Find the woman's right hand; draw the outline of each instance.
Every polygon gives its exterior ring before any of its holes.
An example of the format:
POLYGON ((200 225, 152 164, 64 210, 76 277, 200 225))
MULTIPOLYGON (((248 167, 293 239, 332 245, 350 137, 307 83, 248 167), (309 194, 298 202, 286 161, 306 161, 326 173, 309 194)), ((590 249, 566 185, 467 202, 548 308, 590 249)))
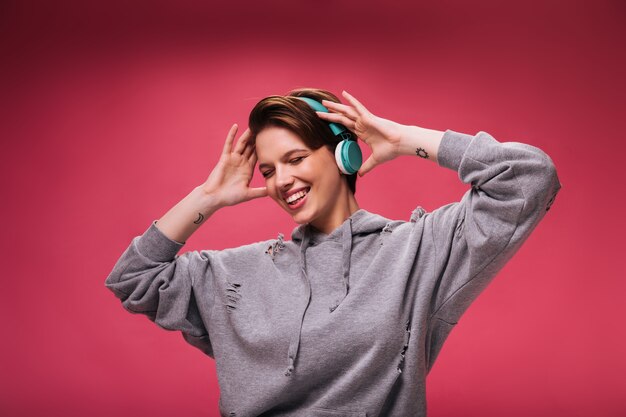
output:
POLYGON ((257 157, 254 144, 248 143, 252 133, 247 129, 239 139, 233 151, 232 146, 238 127, 235 123, 229 131, 219 160, 206 181, 200 188, 205 192, 213 196, 215 202, 220 206, 230 206, 253 199, 268 196, 267 187, 250 188, 249 184, 253 176, 254 168, 257 161, 257 157))

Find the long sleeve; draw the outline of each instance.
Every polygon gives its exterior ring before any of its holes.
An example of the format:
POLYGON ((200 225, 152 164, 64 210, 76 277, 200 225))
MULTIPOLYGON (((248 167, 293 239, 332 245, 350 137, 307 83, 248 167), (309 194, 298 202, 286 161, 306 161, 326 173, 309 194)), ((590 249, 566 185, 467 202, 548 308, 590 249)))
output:
POLYGON ((499 142, 486 132, 480 132, 474 136, 447 130, 443 136, 438 154, 438 165, 457 171, 461 181, 472 185, 460 201, 446 205, 432 212, 431 232, 436 252, 436 281, 430 307, 431 327, 431 365, 446 336, 469 306, 517 251, 549 209, 561 187, 554 164, 549 156, 537 147, 517 142, 499 142))
POLYGON ((190 251, 178 256, 177 254, 184 244, 170 239, 161 232, 154 221, 141 236, 135 237, 122 255, 105 281, 105 286, 113 292, 121 301, 124 308, 132 313, 144 315, 165 330, 179 330, 186 341, 212 357, 213 353, 208 332, 203 317, 210 313, 214 300, 210 259, 211 251, 190 251))

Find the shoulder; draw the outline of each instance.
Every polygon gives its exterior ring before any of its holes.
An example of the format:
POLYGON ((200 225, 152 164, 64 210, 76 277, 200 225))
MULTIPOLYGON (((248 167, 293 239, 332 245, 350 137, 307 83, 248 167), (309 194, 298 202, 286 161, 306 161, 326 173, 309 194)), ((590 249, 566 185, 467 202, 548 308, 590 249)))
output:
POLYGON ((400 232, 404 231, 409 232, 417 227, 415 225, 421 225, 432 213, 428 211, 421 206, 417 206, 410 214, 408 220, 391 220, 387 219, 387 222, 385 226, 382 230, 382 232, 400 232))
POLYGON ((267 253, 268 248, 277 246, 277 239, 268 239, 266 240, 258 241, 235 247, 218 250, 203 250, 202 252, 210 254, 214 258, 225 262, 233 260, 237 261, 258 259, 264 256, 267 256, 266 251, 267 253))

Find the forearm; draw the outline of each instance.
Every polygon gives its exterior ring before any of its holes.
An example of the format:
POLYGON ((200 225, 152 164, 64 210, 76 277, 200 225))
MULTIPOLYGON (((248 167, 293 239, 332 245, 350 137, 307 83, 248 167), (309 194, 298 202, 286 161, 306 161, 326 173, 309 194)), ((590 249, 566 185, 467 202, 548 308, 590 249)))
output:
POLYGON ((402 134, 399 149, 399 155, 408 155, 421 157, 437 163, 438 150, 443 136, 445 132, 413 126, 405 125, 402 128, 402 134))
POLYGON ((195 187, 189 194, 173 207, 162 217, 157 221, 156 225, 159 230, 169 238, 180 243, 185 243, 190 236, 216 211, 221 207, 216 203, 212 195, 208 194, 199 187, 195 187))

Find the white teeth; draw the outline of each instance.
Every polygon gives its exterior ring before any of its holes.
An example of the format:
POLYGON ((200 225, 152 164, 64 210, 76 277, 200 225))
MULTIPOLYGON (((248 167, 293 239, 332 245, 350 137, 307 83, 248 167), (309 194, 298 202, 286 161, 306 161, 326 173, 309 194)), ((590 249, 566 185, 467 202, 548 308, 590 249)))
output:
POLYGON ((299 192, 298 192, 288 197, 286 200, 287 203, 290 203, 302 197, 308 193, 308 190, 304 190, 299 192))

